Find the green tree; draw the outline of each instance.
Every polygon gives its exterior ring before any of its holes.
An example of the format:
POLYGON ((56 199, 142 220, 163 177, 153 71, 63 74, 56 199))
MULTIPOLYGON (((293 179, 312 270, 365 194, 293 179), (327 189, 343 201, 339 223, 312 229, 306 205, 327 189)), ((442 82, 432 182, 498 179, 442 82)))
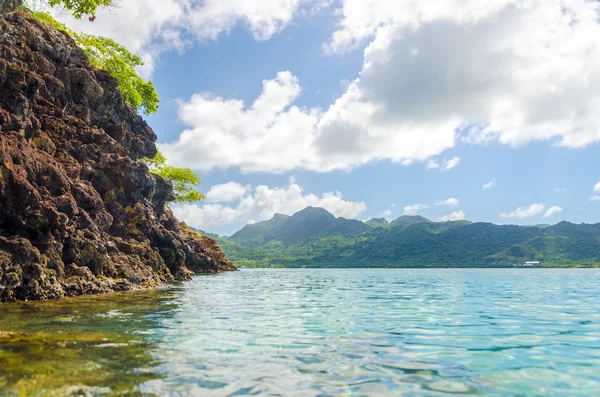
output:
POLYGON ((158 150, 156 156, 151 159, 146 158, 141 160, 149 166, 151 172, 156 174, 172 182, 174 190, 175 202, 178 203, 192 204, 204 200, 205 196, 194 188, 201 184, 202 180, 189 168, 183 168, 168 166, 166 157, 158 150))
POLYGON ((144 64, 140 58, 112 40, 104 37, 83 33, 77 33, 71 32, 73 37, 89 58, 91 64, 95 67, 106 70, 119 81, 119 88, 126 100, 136 111, 143 110, 145 114, 157 113, 159 103, 159 99, 152 82, 143 80, 136 71, 135 68, 144 64))
POLYGON ((93 15, 99 7, 105 7, 109 6, 113 4, 113 0, 49 0, 48 3, 51 7, 61 6, 72 13, 73 16, 79 19, 84 15, 93 15))
POLYGON ((146 115, 157 112, 159 104, 159 98, 151 81, 142 79, 136 71, 136 67, 143 66, 143 60, 111 39, 84 33, 74 32, 45 12, 35 11, 30 11, 33 17, 66 33, 73 38, 78 46, 84 51, 92 65, 97 68, 106 70, 118 80, 118 86, 126 101, 137 111, 143 111, 146 115))

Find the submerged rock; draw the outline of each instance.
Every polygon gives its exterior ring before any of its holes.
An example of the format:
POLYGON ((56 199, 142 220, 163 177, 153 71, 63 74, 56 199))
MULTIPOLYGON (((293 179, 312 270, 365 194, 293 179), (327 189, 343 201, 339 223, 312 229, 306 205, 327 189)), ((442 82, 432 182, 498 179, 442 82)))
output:
POLYGON ((0 301, 51 299, 67 296, 151 287, 176 279, 186 279, 195 273, 235 270, 235 265, 227 261, 215 242, 188 231, 186 226, 176 220, 166 204, 173 196, 172 184, 151 173, 140 158, 154 156, 156 135, 140 116, 127 105, 117 87, 117 81, 105 71, 92 68, 85 55, 70 37, 17 11, 0 17, 0 301))

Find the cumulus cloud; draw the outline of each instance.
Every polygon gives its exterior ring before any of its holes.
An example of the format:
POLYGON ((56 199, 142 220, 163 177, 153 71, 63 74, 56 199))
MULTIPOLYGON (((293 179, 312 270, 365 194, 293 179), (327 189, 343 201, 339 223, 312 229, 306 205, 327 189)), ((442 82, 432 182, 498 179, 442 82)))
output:
POLYGON ((496 185, 496 180, 494 179, 481 186, 484 190, 488 190, 494 188, 496 185))
POLYGON ((596 192, 600 192, 600 182, 598 182, 594 187, 594 191, 596 192))
POLYGON ((217 202, 227 203, 238 200, 244 196, 249 188, 249 186, 244 186, 234 181, 223 184, 220 184, 212 186, 206 195, 206 202, 211 203, 219 203, 217 202))
POLYGON ((344 0, 340 12, 342 16, 340 25, 326 48, 331 51, 345 51, 367 39, 372 40, 365 52, 365 63, 361 76, 350 87, 358 92, 352 95, 380 111, 373 120, 404 124, 409 120, 419 125, 430 124, 433 136, 453 140, 457 130, 473 124, 479 127, 468 129, 469 139, 474 142, 495 140, 515 146, 534 140, 556 138, 563 146, 580 147, 600 139, 600 71, 595 66, 600 60, 600 43, 594 38, 600 35, 598 16, 599 3, 582 0, 565 1, 559 0, 495 0, 484 2, 477 0, 452 0, 441 2, 425 2, 417 0, 344 0))
POLYGON ((536 203, 538 204, 533 204, 529 206, 518 207, 515 211, 502 213, 500 216, 503 218, 510 218, 523 219, 532 217, 537 216, 543 213, 545 209, 545 204, 536 203))
MULTIPOLYGON (((290 71, 279 72, 274 79, 263 81, 263 91, 249 107, 241 100, 214 97, 208 93, 194 95, 190 100, 180 104, 179 115, 182 121, 189 126, 176 141, 161 145, 161 150, 176 164, 204 170, 215 168, 239 167, 244 172, 282 172, 300 168, 321 172, 325 172, 339 169, 347 170, 377 159, 386 159, 408 165, 415 159, 425 159, 440 150, 429 150, 431 143, 427 135, 428 127, 420 126, 421 133, 416 137, 411 137, 408 129, 403 133, 392 126, 382 128, 359 128, 338 122, 338 116, 360 118, 374 109, 358 104, 349 111, 335 104, 327 111, 296 107, 293 103, 301 92, 299 81, 290 71), (414 144, 406 145, 405 140, 410 140, 414 144)), ((455 158, 444 163, 444 169, 450 169, 458 163, 459 159, 455 158)), ((442 139, 432 144, 436 147, 449 147, 442 139)))
POLYGON ((550 218, 562 212, 563 210, 563 208, 558 206, 552 206, 546 211, 543 217, 546 218, 550 218))
MULTIPOLYGON (((309 109, 293 105, 302 91, 299 81, 289 72, 280 72, 274 79, 263 82, 263 93, 250 105, 240 100, 199 93, 180 103, 180 115, 187 128, 168 148, 180 165, 193 165, 200 169, 238 167, 244 172, 280 172, 292 169, 304 169, 322 172, 351 169, 370 162, 384 160, 406 165, 416 161, 426 161, 453 147, 460 140, 474 144, 498 141, 515 147, 534 140, 551 140, 563 146, 580 147, 600 140, 600 68, 600 41, 599 2, 583 0, 456 0, 429 2, 417 0, 343 0, 339 1, 261 0, 243 2, 232 0, 126 0, 111 10, 99 11, 97 22, 67 20, 70 27, 116 38, 148 60, 150 70, 158 53, 166 49, 183 48, 194 39, 213 39, 241 24, 247 27, 258 41, 268 39, 288 25, 304 6, 317 9, 340 3, 338 28, 325 46, 329 52, 344 52, 366 43, 362 69, 357 78, 347 82, 345 92, 327 108, 309 109)), ((431 162, 426 166, 447 171, 458 164, 458 157, 445 163, 431 162)))
POLYGON ((171 49, 182 49, 193 40, 212 40, 231 31, 238 24, 242 24, 250 30, 256 40, 266 40, 284 28, 293 18, 299 7, 300 0, 261 0, 247 1, 225 0, 128 0, 116 2, 116 6, 98 10, 95 22, 90 24, 85 17, 81 20, 72 19, 66 12, 55 11, 56 16, 74 30, 100 35, 114 39, 131 50, 142 55, 149 62, 150 70, 160 52, 171 49))
POLYGON ((412 216, 417 215, 423 211, 424 210, 429 208, 429 206, 425 204, 418 203, 418 204, 411 205, 404 207, 403 214, 403 215, 407 215, 412 216))
POLYGON ((238 187, 244 188, 245 194, 239 198, 236 204, 226 205, 232 195, 221 194, 225 201, 218 203, 209 203, 201 205, 186 205, 175 207, 173 210, 176 216, 191 226, 206 230, 212 230, 237 223, 253 223, 272 218, 274 214, 279 213, 290 215, 309 206, 324 208, 336 216, 348 218, 356 218, 366 210, 366 204, 362 202, 344 200, 341 193, 337 191, 325 193, 319 196, 314 194, 305 194, 302 188, 296 184, 290 184, 287 188, 271 187, 263 185, 255 187, 245 187, 235 182, 231 182, 223 185, 217 185, 209 190, 209 196, 211 191, 221 192, 234 190, 230 187, 236 187, 238 193, 242 190, 238 187), (223 186, 229 186, 225 190, 223 186))
POLYGON ((596 196, 598 195, 594 196, 591 196, 589 199, 589 201, 600 201, 600 196, 596 196))
POLYGON ((456 207, 459 203, 459 199, 452 197, 449 198, 445 200, 437 200, 435 203, 436 206, 445 206, 456 207))
POLYGON ((559 193, 566 193, 567 191, 567 189, 565 188, 554 188, 554 192, 559 193))
MULTIPOLYGON (((479 0, 450 0, 443 2, 425 2, 417 0, 342 0, 339 27, 327 45, 327 50, 343 52, 370 39, 364 53, 363 68, 358 77, 347 84, 346 91, 326 109, 297 108, 293 103, 301 91, 298 80, 288 71, 265 83, 261 96, 270 96, 270 107, 247 106, 242 101, 199 94, 182 104, 183 121, 190 127, 169 148, 176 158, 207 168, 222 167, 239 167, 245 172, 263 171, 276 172, 299 168, 322 172, 350 169, 380 159, 407 165, 412 161, 426 161, 453 147, 461 136, 474 144, 493 140, 515 147, 534 140, 551 140, 563 146, 580 147, 600 140, 600 68, 600 42, 599 3, 583 0, 491 0, 483 3, 479 0), (236 154, 223 162, 224 156, 213 157, 214 143, 226 144, 227 150, 236 154), (271 96, 267 86, 274 86, 288 95, 271 96), (184 117, 193 108, 197 117, 184 117), (210 108, 214 113, 203 111, 201 107, 210 108)), ((457 157, 443 164, 438 161, 427 162, 426 167, 447 170, 459 164, 457 157)))
POLYGON ((444 216, 438 218, 437 220, 441 222, 454 221, 465 220, 466 215, 464 211, 460 210, 444 216))
MULTIPOLYGON (((182 104, 183 121, 190 126, 169 148, 181 161, 207 168, 220 167, 238 167, 247 172, 259 171, 278 172, 298 167, 323 172, 339 169, 350 169, 373 161, 384 160, 405 164, 412 160, 425 161, 454 146, 460 134, 468 134, 469 140, 475 143, 492 139, 515 147, 534 140, 553 140, 564 146, 579 147, 600 140, 600 69, 595 66, 600 63, 600 24, 598 20, 599 3, 583 0, 491 0, 483 3, 479 0, 451 0, 443 2, 427 2, 416 0, 342 0, 340 27, 332 36, 327 48, 331 51, 345 51, 368 39, 362 70, 356 79, 348 83, 346 91, 327 109, 304 109, 292 105, 301 91, 298 80, 287 72, 266 83, 260 98, 248 107, 239 100, 214 97, 204 92, 182 104), (214 157, 215 143, 224 144, 231 155, 214 157), (269 97, 269 106, 256 106, 264 95, 269 97), (269 86, 274 86, 282 95, 270 95, 269 86), (193 117, 185 117, 190 109, 198 114, 193 117)), ((459 160, 451 159, 445 169, 457 165, 459 160)))
POLYGON ((319 169, 323 164, 317 157, 312 143, 316 140, 314 129, 319 117, 319 111, 296 107, 290 104, 302 93, 298 79, 289 72, 279 72, 275 79, 263 81, 263 89, 261 94, 249 107, 241 100, 214 97, 207 93, 194 95, 189 101, 181 103, 179 113, 181 120, 190 127, 183 132, 175 142, 161 145, 161 149, 174 165, 191 167, 196 169, 207 170, 217 167, 238 167, 245 172, 255 172, 260 171, 281 172, 297 168, 319 169))

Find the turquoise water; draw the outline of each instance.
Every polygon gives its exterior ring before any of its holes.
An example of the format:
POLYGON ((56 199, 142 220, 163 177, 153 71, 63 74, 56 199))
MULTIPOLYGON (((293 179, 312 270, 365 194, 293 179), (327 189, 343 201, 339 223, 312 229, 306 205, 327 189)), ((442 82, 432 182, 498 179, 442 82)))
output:
POLYGON ((251 395, 280 396, 444 396, 455 395, 524 396, 600 396, 600 270, 589 269, 405 270, 244 270, 240 272, 198 277, 190 282, 159 291, 117 294, 52 302, 0 305, 0 395, 62 395, 84 393, 91 395, 126 395, 130 392, 152 395, 232 396, 251 395))

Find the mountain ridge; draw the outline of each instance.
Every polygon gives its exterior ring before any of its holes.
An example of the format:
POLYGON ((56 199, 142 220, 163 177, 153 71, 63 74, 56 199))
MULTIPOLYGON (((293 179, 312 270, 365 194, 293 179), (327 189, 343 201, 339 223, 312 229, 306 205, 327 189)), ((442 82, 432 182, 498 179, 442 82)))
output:
POLYGON ((373 218, 365 222, 336 217, 322 209, 309 207, 290 216, 280 216, 278 225, 271 220, 245 226, 242 234, 236 233, 229 238, 218 238, 224 251, 236 261, 245 266, 276 266, 293 267, 308 266, 365 267, 465 267, 510 266, 532 260, 539 260, 551 265, 583 265, 600 263, 600 224, 575 224, 564 221, 554 225, 535 226, 501 225, 485 222, 456 221, 434 222, 422 216, 402 216, 391 222, 381 218, 373 218), (260 234, 265 224, 270 226, 268 237, 260 234))

